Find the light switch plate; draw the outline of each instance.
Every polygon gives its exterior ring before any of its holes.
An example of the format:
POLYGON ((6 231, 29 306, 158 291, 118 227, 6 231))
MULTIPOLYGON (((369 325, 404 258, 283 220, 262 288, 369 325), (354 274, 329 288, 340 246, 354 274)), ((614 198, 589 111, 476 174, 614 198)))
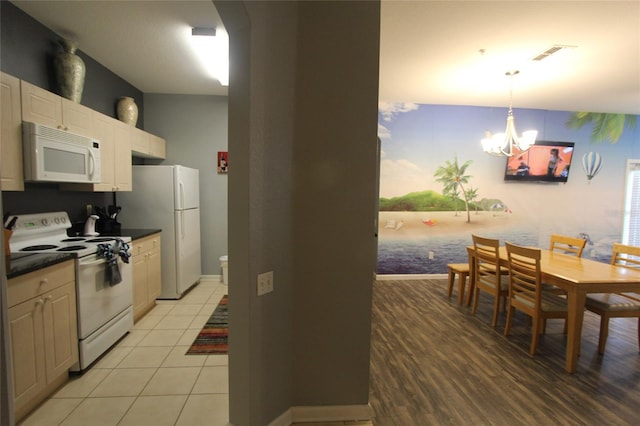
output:
POLYGON ((257 295, 260 296, 272 292, 274 289, 274 276, 273 271, 269 271, 258 275, 257 278, 257 295))

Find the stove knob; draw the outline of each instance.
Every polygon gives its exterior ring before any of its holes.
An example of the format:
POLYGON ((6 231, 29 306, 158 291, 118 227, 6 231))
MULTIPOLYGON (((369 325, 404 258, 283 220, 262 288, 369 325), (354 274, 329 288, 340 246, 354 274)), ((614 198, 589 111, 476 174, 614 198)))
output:
POLYGON ((45 217, 45 219, 41 219, 43 220, 41 222, 43 226, 48 226, 48 221, 45 217))
POLYGON ((60 224, 60 218, 56 217, 54 220, 54 221, 56 224, 60 224))

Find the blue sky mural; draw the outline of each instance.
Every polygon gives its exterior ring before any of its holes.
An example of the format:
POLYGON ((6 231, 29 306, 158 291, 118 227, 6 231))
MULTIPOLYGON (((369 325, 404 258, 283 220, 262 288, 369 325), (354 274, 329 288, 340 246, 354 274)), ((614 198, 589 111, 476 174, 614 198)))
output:
POLYGON ((379 110, 379 134, 381 141, 380 199, 406 196, 410 193, 430 190, 442 194, 443 186, 433 177, 437 169, 457 157, 460 164, 471 161, 467 171, 470 186, 478 192, 477 200, 500 200, 500 207, 471 212, 469 224, 465 213, 452 211, 384 211, 380 210, 378 274, 433 274, 446 273, 446 263, 466 261, 466 246, 470 245, 472 233, 508 240, 518 244, 546 247, 552 232, 576 236, 583 234, 589 235, 586 256, 605 261, 609 258, 612 242, 620 240, 622 225, 625 170, 627 158, 640 158, 640 140, 638 128, 625 129, 618 143, 590 143, 591 128, 587 126, 579 130, 569 129, 565 124, 572 112, 523 109, 514 109, 515 122, 519 134, 528 129, 538 130, 538 140, 569 142, 575 143, 571 172, 567 183, 505 182, 504 177, 507 158, 487 155, 481 149, 480 141, 487 131, 502 132, 506 126, 507 108, 430 105, 403 103, 381 103, 379 110), (602 160, 602 166, 597 176, 590 180, 581 165, 582 157, 589 152, 597 152, 602 160))

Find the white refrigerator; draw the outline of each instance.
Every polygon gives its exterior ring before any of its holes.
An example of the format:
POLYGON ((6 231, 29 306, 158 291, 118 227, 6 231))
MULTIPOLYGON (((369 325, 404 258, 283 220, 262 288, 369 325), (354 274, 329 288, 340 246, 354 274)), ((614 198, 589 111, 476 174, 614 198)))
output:
POLYGON ((132 181, 133 187, 132 192, 118 192, 118 201, 122 209, 118 218, 123 228, 161 229, 162 290, 160 299, 179 299, 185 291, 199 282, 201 275, 200 213, 199 206, 199 170, 177 165, 133 165, 132 181))

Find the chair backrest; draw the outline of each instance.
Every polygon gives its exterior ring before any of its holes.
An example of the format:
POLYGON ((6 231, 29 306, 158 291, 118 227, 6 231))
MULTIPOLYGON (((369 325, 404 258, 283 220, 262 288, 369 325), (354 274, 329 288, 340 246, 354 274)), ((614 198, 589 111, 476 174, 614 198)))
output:
POLYGON ((477 283, 481 284, 487 284, 499 288, 500 277, 499 240, 482 237, 476 235, 472 235, 473 244, 476 255, 475 270, 475 278, 477 283))
POLYGON ((640 247, 626 245, 619 243, 614 243, 612 253, 611 264, 614 265, 637 269, 640 268, 640 247))
POLYGON ((586 239, 566 236, 562 235, 554 234, 550 236, 550 251, 559 251, 567 254, 571 254, 577 257, 581 257, 585 246, 587 241, 586 239))
POLYGON ((524 247, 505 242, 508 258, 509 279, 510 291, 510 298, 512 298, 517 294, 518 299, 533 308, 538 309, 540 305, 541 292, 542 282, 540 265, 541 253, 540 249, 524 247))

